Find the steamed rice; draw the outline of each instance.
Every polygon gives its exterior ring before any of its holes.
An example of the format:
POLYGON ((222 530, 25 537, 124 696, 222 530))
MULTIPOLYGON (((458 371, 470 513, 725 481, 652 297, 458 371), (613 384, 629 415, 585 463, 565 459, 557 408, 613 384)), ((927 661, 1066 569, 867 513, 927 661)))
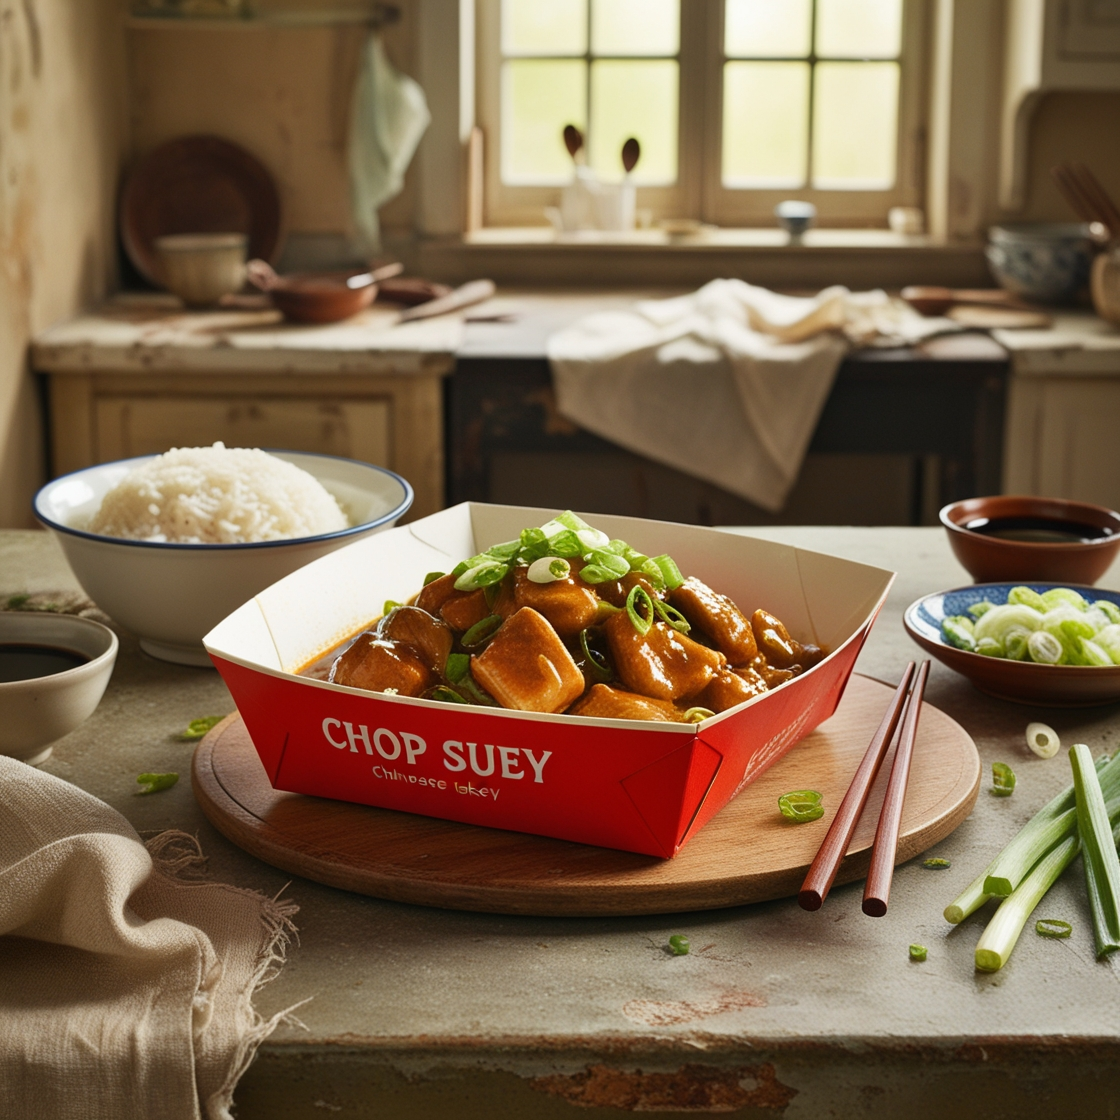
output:
POLYGON ((133 470, 104 497, 88 526, 90 531, 109 536, 154 542, 236 544, 309 536, 346 529, 348 520, 334 497, 309 473, 260 449, 226 448, 220 441, 211 447, 174 449, 133 470))

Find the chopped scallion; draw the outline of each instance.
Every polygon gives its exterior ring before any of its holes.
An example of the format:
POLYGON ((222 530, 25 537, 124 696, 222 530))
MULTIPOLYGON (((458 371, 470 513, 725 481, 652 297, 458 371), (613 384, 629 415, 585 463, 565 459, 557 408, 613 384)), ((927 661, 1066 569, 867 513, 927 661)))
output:
POLYGON ((463 635, 461 639, 462 646, 467 649, 474 649, 484 644, 492 638, 504 621, 502 616, 495 614, 486 617, 468 629, 463 635))
POLYGON ((818 791, 810 790, 797 790, 781 795, 778 799, 779 810, 786 819, 801 823, 813 821, 823 816, 824 812, 821 795, 818 791))
POLYGON ((675 934, 670 936, 668 940, 669 951, 673 955, 687 955, 690 951, 690 940, 684 935, 675 934))
POLYGON ((654 598, 652 602, 658 616, 673 629, 678 632, 685 634, 690 633, 691 625, 680 611, 658 599, 654 598))
POLYGON ((193 741, 201 739, 225 717, 216 715, 213 715, 194 719, 190 721, 186 729, 180 733, 179 738, 184 741, 193 741))
POLYGON ((446 573, 438 571, 433 571, 426 574, 424 578, 423 585, 425 587, 431 583, 443 577, 446 573))
POLYGON ((652 599, 647 592, 640 584, 636 584, 630 591, 626 601, 625 608, 632 624, 637 632, 643 636, 648 633, 652 625, 655 615, 652 599), (643 604, 645 608, 644 615, 641 610, 643 604))
POLYGON ((1085 871, 1091 906, 1098 957, 1120 948, 1120 864, 1101 785, 1089 748, 1084 744, 1074 744, 1069 753, 1073 772, 1078 831, 1084 851, 1085 871))
POLYGON ((711 710, 701 707, 693 707, 686 710, 684 714, 684 722, 700 723, 704 720, 712 717, 715 713, 711 710))
POLYGON ((1037 934, 1044 937, 1055 939, 1064 939, 1070 937, 1072 930, 1071 924, 1063 920, 1053 919, 1041 919, 1036 922, 1035 929, 1037 934))
POLYGON ((402 605, 399 601, 388 599, 384 601, 382 614, 387 615, 396 608, 402 605))
POLYGON ((1040 758, 1048 759, 1054 756, 1060 748, 1060 740, 1056 732, 1046 724, 1039 722, 1033 722, 1027 725, 1026 734, 1026 739, 1029 749, 1040 758))
POLYGON ((605 656, 590 645, 590 631, 586 628, 580 632, 579 640, 589 675, 599 682, 605 682, 613 678, 613 671, 605 656))
POLYGON ((994 796, 1006 797, 1011 796, 1014 791, 1016 783, 1016 777, 1010 766, 1001 762, 994 762, 992 766, 993 784, 989 791, 994 796))
POLYGON ((445 675, 448 681, 454 684, 461 680, 469 671, 470 663, 470 656, 462 653, 453 653, 448 655, 445 668, 445 675))
POLYGON ((941 858, 930 858, 923 861, 921 865, 924 869, 935 870, 942 870, 951 868, 951 861, 941 858))
POLYGON ((175 785, 179 779, 179 774, 174 772, 166 773, 143 773, 137 776, 137 781, 142 787, 134 792, 138 795, 148 794, 168 789, 175 785))
POLYGON ((909 957, 911 961, 918 962, 923 962, 927 960, 928 955, 928 951, 926 947, 920 944, 911 944, 909 947, 909 957))

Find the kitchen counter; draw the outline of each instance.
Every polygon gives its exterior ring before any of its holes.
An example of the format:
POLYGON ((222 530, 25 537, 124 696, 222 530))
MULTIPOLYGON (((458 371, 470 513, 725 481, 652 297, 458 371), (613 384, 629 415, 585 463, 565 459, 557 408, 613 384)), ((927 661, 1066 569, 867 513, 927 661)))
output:
MULTIPOLYGON (((281 1027, 263 1047, 237 1092, 239 1120, 341 1117, 571 1118, 594 1120, 642 1110, 674 1116, 710 1111, 751 1118, 893 1117, 1101 1117, 1112 1115, 1120 1088, 1120 1004, 1115 963, 1096 963, 1079 867, 1072 870, 1048 897, 1040 912, 1073 922, 1070 941, 1046 941, 1027 929, 1009 966, 993 976, 974 972, 972 958, 982 919, 950 928, 940 911, 1031 814, 1071 779, 1064 754, 1043 762, 1028 753, 1022 738, 1028 719, 1049 721, 1067 744, 1080 739, 1097 753, 1120 746, 1120 706, 1082 710, 1031 709, 990 699, 936 663, 926 698, 958 720, 976 740, 984 765, 1007 760, 1019 776, 1014 797, 996 800, 982 791, 972 816, 931 853, 952 861, 949 871, 930 873, 914 862, 897 869, 888 916, 875 921, 860 914, 861 886, 837 888, 819 913, 802 912, 794 900, 666 917, 561 920, 446 912, 360 897, 289 876, 241 852, 210 827, 193 800, 189 780, 150 798, 134 798, 135 774, 145 770, 189 772, 191 747, 175 737, 192 717, 229 712, 232 703, 217 673, 154 662, 125 635, 113 680, 96 715, 57 745, 45 769, 107 800, 141 829, 181 828, 197 833, 215 878, 296 900, 300 934, 282 974, 258 998, 264 1015, 310 998, 297 1012, 305 1027, 281 1027), (692 954, 673 958, 664 947, 672 932, 691 938, 692 954), (926 963, 908 961, 910 942, 928 946, 926 963)), ((777 528, 750 532, 899 570, 899 578, 860 658, 858 671, 893 681, 916 650, 901 628, 901 610, 922 593, 968 582, 939 529, 777 528)), ((62 590, 76 586, 56 544, 43 532, 0 532, 0 592, 62 590)), ((1120 587, 1119 564, 1100 581, 1120 587)))

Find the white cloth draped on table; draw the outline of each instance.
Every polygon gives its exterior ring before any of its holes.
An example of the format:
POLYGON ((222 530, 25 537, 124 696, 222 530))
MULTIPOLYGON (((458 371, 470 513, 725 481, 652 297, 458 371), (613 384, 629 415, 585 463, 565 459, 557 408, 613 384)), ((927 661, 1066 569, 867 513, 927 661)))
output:
POLYGON ((792 487, 843 357, 852 345, 909 345, 936 333, 960 328, 947 319, 925 319, 882 291, 854 293, 837 286, 809 298, 785 296, 736 280, 715 280, 688 296, 636 303, 632 309, 592 314, 550 337, 548 349, 559 411, 584 428, 637 453, 713 483, 768 510, 780 511, 792 487))

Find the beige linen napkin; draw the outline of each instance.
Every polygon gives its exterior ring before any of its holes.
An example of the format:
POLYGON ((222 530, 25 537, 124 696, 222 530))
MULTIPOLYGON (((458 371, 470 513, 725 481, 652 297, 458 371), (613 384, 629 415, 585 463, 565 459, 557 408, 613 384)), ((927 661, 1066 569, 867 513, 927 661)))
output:
POLYGON ((559 411, 581 426, 628 449, 714 483, 771 511, 780 511, 796 478, 842 359, 851 345, 910 344, 937 332, 960 329, 949 320, 925 319, 882 292, 852 293, 841 287, 830 288, 811 298, 788 297, 738 280, 715 280, 688 296, 638 303, 631 309, 590 315, 550 338, 548 348, 559 411))
POLYGON ((145 846, 124 816, 77 787, 12 759, 0 756, 0 1116, 33 1120, 229 1120, 233 1090, 260 1043, 289 1012, 264 1021, 252 1006, 252 996, 281 966, 296 907, 253 892, 189 877, 203 860, 194 839, 182 833, 163 833, 145 846))

